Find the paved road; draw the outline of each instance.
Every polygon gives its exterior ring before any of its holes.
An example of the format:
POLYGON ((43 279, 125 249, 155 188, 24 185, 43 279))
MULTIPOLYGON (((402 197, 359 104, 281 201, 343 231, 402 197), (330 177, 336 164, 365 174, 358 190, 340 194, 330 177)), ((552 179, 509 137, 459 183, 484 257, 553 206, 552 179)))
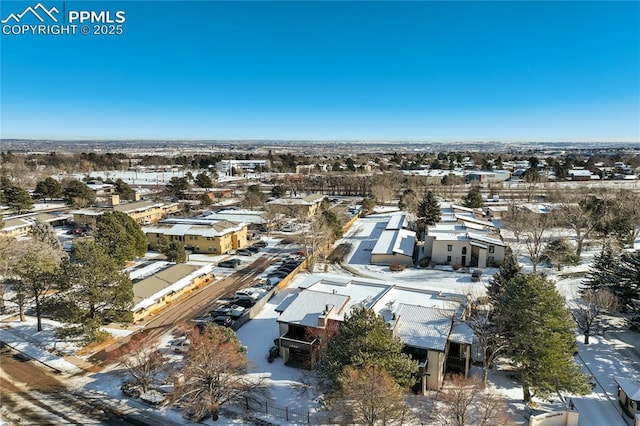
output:
POLYGON ((131 345, 143 338, 157 338, 181 326, 192 318, 206 314, 210 309, 216 300, 222 297, 230 296, 237 290, 247 286, 255 280, 277 257, 276 253, 265 253, 252 263, 244 268, 220 280, 215 281, 207 286, 195 291, 186 297, 166 307, 142 324, 144 328, 137 332, 122 339, 93 355, 89 361, 98 364, 111 363, 117 359, 120 353, 127 351, 131 345))
POLYGON ((104 396, 94 397, 85 393, 76 393, 68 388, 66 384, 52 372, 35 365, 33 361, 22 359, 15 351, 4 348, 0 354, 0 392, 2 396, 2 404, 0 410, 0 418, 8 425, 28 424, 49 425, 71 424, 78 425, 157 425, 159 421, 167 424, 166 420, 127 406, 120 409, 104 400, 104 396))

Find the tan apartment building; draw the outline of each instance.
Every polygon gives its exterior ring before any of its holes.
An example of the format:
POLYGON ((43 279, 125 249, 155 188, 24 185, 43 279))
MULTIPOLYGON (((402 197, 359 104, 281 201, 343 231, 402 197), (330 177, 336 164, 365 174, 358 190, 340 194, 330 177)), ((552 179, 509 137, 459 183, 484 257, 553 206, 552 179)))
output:
POLYGON ((317 214, 319 210, 321 202, 327 197, 322 194, 313 194, 305 197, 295 198, 282 198, 271 201, 267 203, 267 208, 271 211, 285 214, 290 216, 305 217, 311 217, 317 214))
POLYGON ((72 211, 73 219, 77 226, 87 226, 93 229, 96 228, 97 217, 107 212, 114 211, 118 211, 126 214, 136 221, 140 225, 155 223, 169 215, 180 211, 180 203, 165 203, 150 201, 139 201, 130 203, 118 204, 104 208, 91 208, 76 210, 72 211))
POLYGON ((205 266, 185 264, 175 264, 159 271, 139 281, 134 283, 133 289, 134 293, 134 302, 133 313, 134 321, 138 321, 165 306, 183 294, 189 291, 211 282, 214 278, 210 265, 205 266))
POLYGON ((142 230, 146 236, 151 249, 156 250, 160 239, 164 236, 168 242, 177 241, 183 244, 185 249, 194 253, 213 254, 224 254, 247 246, 248 232, 246 223, 235 223, 223 220, 205 224, 187 219, 173 219, 174 223, 166 222, 148 226, 143 226, 142 230))

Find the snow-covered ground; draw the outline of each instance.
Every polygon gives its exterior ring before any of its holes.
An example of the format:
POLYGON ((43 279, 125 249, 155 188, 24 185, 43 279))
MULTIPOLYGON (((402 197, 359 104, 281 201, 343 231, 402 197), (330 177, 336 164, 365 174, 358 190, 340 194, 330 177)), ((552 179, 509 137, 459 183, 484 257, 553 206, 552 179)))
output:
MULTIPOLYGON (((596 385, 593 393, 586 396, 563 395, 567 400, 571 397, 580 414, 580 426, 599 425, 613 426, 631 424, 630 419, 622 415, 617 402, 616 387, 612 377, 640 377, 640 335, 619 327, 609 327, 600 335, 592 336, 590 345, 583 345, 581 336, 577 336, 579 361, 583 363, 585 371, 595 377, 596 385)), ((306 371, 284 366, 280 357, 269 364, 267 354, 278 334, 277 313, 273 310, 287 294, 297 291, 296 287, 309 275, 304 273, 298 275, 287 287, 269 301, 259 315, 244 325, 238 332, 238 337, 247 348, 251 374, 262 375, 269 385, 271 397, 275 404, 292 409, 312 412, 318 409, 318 394, 311 390, 304 394, 299 391, 306 371)), ((395 273, 387 267, 368 264, 371 244, 380 230, 377 224, 384 220, 373 215, 358 221, 337 244, 348 242, 354 246, 344 262, 347 269, 335 264, 316 264, 316 270, 336 274, 357 275, 389 281, 405 286, 413 286, 456 293, 477 295, 484 290, 484 282, 474 283, 469 270, 454 271, 449 268, 411 268, 395 273)), ((47 349, 54 348, 61 351, 74 350, 55 339, 52 330, 57 326, 55 322, 45 321, 46 332, 34 333, 35 320, 31 319, 26 323, 6 320, 0 324, 6 333, 13 333, 34 357, 46 361, 57 357, 47 349)), ((119 388, 125 374, 118 365, 111 369, 74 379, 77 385, 89 392, 101 394, 119 404, 125 404, 140 410, 159 410, 124 398, 119 388)), ((580 265, 559 271, 544 267, 537 269, 556 281, 559 292, 569 299, 575 298, 585 272, 598 248, 588 248, 584 252, 580 265)), ((507 371, 491 371, 489 378, 492 387, 505 397, 516 424, 527 424, 521 389, 507 371)), ((506 232, 506 239, 512 246, 525 270, 531 269, 523 244, 517 244, 514 237, 506 232)), ((275 256, 285 255, 290 248, 277 246, 278 239, 264 238, 270 244, 264 251, 275 256)), ((190 263, 207 263, 216 262, 229 256, 191 255, 190 263)), ((162 409, 159 414, 175 422, 186 422, 176 410, 162 409)), ((242 420, 222 417, 217 424, 243 424, 242 420)), ((550 409, 562 408, 557 397, 555 402, 540 404, 550 409)), ((167 335, 159 345, 166 349, 174 336, 167 335)), ((495 269, 487 268, 483 277, 483 282, 494 273, 495 269)), ((296 424, 271 417, 272 422, 283 425, 296 424)), ((131 331, 114 329, 109 331, 118 336, 131 331)), ((224 268, 216 268, 216 273, 225 274, 233 272, 224 268)), ((182 355, 171 355, 178 361, 182 355)), ((205 423, 215 424, 210 420, 205 423)))

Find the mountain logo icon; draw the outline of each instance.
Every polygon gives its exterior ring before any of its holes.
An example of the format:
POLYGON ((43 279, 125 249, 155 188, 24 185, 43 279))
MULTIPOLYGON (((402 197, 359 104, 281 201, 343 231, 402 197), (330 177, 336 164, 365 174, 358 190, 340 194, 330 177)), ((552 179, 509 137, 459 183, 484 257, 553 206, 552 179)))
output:
POLYGON ((44 23, 46 18, 47 18, 55 23, 59 22, 55 14, 59 13, 59 10, 55 7, 48 9, 40 3, 38 3, 33 7, 29 6, 22 12, 18 14, 13 13, 9 14, 6 18, 0 21, 1 24, 6 24, 12 21, 15 23, 19 23, 23 18, 29 14, 33 15, 39 22, 44 23))

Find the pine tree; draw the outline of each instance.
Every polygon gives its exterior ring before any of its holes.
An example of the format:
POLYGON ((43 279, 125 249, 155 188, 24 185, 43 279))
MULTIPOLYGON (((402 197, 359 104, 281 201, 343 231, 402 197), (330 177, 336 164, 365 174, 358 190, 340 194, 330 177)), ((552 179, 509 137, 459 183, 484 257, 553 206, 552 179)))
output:
POLYGON ((33 239, 42 243, 46 244, 56 250, 61 250, 62 246, 56 235, 55 231, 51 225, 40 220, 36 219, 32 225, 31 232, 33 239))
POLYGON ((483 203, 479 185, 473 185, 463 200, 463 206, 470 208, 478 208, 482 207, 483 203))
POLYGON ((576 251, 565 238, 557 238, 548 242, 543 253, 541 260, 550 266, 555 264, 559 272, 563 265, 577 265, 579 262, 579 257, 576 253, 576 251))
POLYGON ((34 192, 34 196, 40 197, 46 200, 46 198, 56 198, 62 196, 62 185, 58 181, 51 177, 47 177, 47 178, 41 181, 37 182, 34 192))
POLYGON ((183 244, 177 241, 173 241, 169 243, 169 244, 163 252, 167 258, 168 261, 172 262, 181 263, 185 263, 187 259, 187 254, 183 244))
POLYGON ((27 191, 19 187, 15 186, 12 186, 4 190, 4 194, 7 205, 14 211, 19 214, 29 211, 33 206, 34 203, 33 200, 27 191))
POLYGON ((394 337, 387 323, 371 309, 363 307, 353 309, 351 313, 342 324, 336 333, 327 344, 326 349, 321 355, 320 360, 315 366, 321 386, 327 390, 335 390, 339 383, 338 379, 343 372, 345 367, 352 366, 356 368, 373 366, 377 366, 387 371, 401 387, 408 388, 412 383, 412 376, 417 370, 418 365, 402 352, 403 344, 398 338, 394 337))
POLYGON ((522 273, 522 267, 520 266, 516 256, 509 250, 506 254, 503 262, 500 266, 498 272, 495 273, 489 283, 487 291, 490 301, 495 304, 499 295, 509 281, 522 273))
POLYGON ((619 257, 615 252, 611 245, 608 244, 603 247, 601 252, 595 255, 592 263, 586 276, 585 285, 585 290, 589 290, 596 291, 600 289, 606 289, 610 290, 617 295, 619 291, 617 288, 618 284, 617 274, 619 267, 619 257))
POLYGON ((417 216, 418 234, 422 236, 428 225, 433 225, 441 220, 441 212, 440 205, 431 191, 427 191, 422 199, 418 202, 417 209, 417 216))
POLYGON ((145 254, 147 247, 147 240, 139 225, 130 217, 124 213, 115 211, 101 214, 97 220, 97 229, 95 233, 95 241, 106 249, 107 253, 115 259, 122 265, 127 261, 132 260, 137 257, 145 254))
POLYGON ((524 399, 527 404, 533 396, 547 397, 555 392, 564 391, 575 393, 587 393, 590 389, 586 375, 581 372, 573 357, 575 342, 574 325, 570 312, 566 307, 564 298, 558 293, 553 282, 537 274, 524 275, 520 274, 507 282, 504 288, 497 298, 494 319, 500 330, 504 330, 510 355, 523 388, 524 399))
POLYGON ((616 294, 621 301, 623 310, 627 312, 632 326, 637 327, 640 325, 640 251, 626 252, 622 253, 617 271, 618 286, 616 294))

